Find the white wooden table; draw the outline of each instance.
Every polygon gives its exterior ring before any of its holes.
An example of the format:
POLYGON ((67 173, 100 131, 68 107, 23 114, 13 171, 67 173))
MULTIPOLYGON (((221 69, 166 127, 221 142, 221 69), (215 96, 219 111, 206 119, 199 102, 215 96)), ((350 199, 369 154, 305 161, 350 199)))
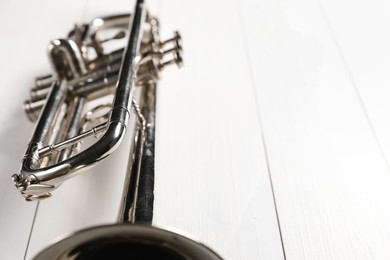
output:
MULTIPOLYGON (((220 253, 226 259, 310 260, 315 259, 390 259, 390 2, 383 0, 320 0, 273 1, 267 0, 207 0, 191 1, 168 0, 164 1, 149 1, 150 10, 159 17, 163 35, 169 38, 171 31, 178 29, 184 37, 185 66, 182 70, 170 69, 165 71, 159 86, 156 151, 155 225, 174 228, 191 234, 220 253)), ((115 222, 127 160, 129 139, 106 161, 88 172, 65 183, 53 193, 53 198, 38 203, 26 203, 13 186, 10 176, 18 171, 21 158, 34 126, 25 117, 21 107, 35 76, 46 74, 49 70, 46 47, 50 39, 64 37, 75 23, 87 22, 98 16, 132 11, 133 2, 124 0, 98 1, 0 0, 1 59, 0 162, 2 169, 0 177, 0 259, 29 259, 60 236, 91 226, 115 222)))

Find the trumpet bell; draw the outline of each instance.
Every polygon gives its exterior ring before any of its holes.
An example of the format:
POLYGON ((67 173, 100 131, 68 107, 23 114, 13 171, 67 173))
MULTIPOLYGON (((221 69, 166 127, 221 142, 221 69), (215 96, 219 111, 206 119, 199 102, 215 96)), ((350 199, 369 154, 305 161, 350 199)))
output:
POLYGON ((71 259, 78 260, 101 259, 169 259, 173 260, 196 259, 221 259, 217 254, 207 247, 185 236, 166 230, 150 226, 129 224, 115 224, 91 228, 80 231, 52 245, 41 252, 32 259, 37 260, 44 260, 48 259, 59 260, 71 259))

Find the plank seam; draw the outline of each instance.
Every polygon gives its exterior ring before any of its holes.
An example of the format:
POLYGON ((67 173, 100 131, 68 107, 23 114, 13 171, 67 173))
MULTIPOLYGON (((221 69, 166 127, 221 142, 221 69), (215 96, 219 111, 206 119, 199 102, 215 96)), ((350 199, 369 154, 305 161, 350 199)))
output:
POLYGON ((31 239, 35 223, 38 211, 39 205, 39 201, 38 201, 36 206, 35 211, 33 218, 29 235, 25 251, 23 259, 26 260, 27 255, 29 246, 30 244, 31 239))
POLYGON ((256 108, 257 117, 261 133, 261 138, 263 143, 263 147, 264 151, 268 176, 271 188, 273 201, 277 222, 280 240, 283 254, 283 258, 286 260, 286 256, 285 249, 281 227, 278 209, 276 201, 274 186, 272 178, 271 170, 267 147, 262 118, 261 115, 261 110, 259 102, 257 97, 258 95, 255 85, 254 75, 253 70, 251 65, 248 40, 245 27, 244 20, 242 13, 242 9, 240 4, 239 4, 238 0, 234 1, 236 3, 240 26, 242 28, 241 32, 243 41, 246 62, 249 69, 250 81, 256 108))
POLYGON ((362 97, 359 91, 355 80, 354 79, 353 74, 351 70, 347 60, 337 39, 334 31, 332 26, 330 22, 326 10, 321 0, 319 4, 321 14, 329 31, 332 40, 342 61, 343 65, 346 70, 349 79, 353 87, 353 89, 357 97, 359 103, 362 109, 364 116, 368 123, 368 125, 374 137, 375 142, 377 146, 388 171, 390 174, 390 166, 388 161, 386 158, 384 150, 381 144, 378 136, 371 120, 367 109, 365 105, 362 97))

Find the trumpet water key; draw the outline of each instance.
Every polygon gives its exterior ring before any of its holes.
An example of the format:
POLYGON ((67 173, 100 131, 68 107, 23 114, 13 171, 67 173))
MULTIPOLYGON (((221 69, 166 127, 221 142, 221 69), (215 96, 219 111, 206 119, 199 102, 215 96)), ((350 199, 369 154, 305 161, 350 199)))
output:
POLYGON ((50 197, 52 192, 66 180, 95 165, 108 156, 118 147, 127 130, 133 134, 118 223, 83 230, 56 243, 39 253, 34 259, 142 259, 221 259, 217 254, 207 247, 184 236, 173 232, 151 226, 153 214, 154 161, 156 90, 161 71, 170 64, 182 65, 182 46, 180 34, 176 31, 172 38, 165 41, 159 39, 159 21, 148 13, 143 0, 137 0, 133 13, 94 19, 91 23, 75 26, 66 39, 57 39, 50 42, 48 49, 48 55, 52 70, 51 74, 37 78, 36 85, 31 91, 31 98, 23 104, 25 111, 30 121, 37 121, 36 126, 23 158, 20 172, 12 176, 15 185, 27 201, 38 200, 50 197), (125 47, 112 48, 125 41, 125 47), (136 123, 128 124, 131 116, 136 123), (133 125, 133 132, 128 130, 133 125))

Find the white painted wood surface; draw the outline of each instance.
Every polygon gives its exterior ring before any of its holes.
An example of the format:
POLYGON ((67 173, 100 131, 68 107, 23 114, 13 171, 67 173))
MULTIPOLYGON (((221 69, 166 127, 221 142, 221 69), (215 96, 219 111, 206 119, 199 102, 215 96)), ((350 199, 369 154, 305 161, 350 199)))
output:
MULTIPOLYGON (((390 110, 390 77, 390 4, 385 0, 359 1, 342 0, 298 1, 235 0, 193 1, 166 0, 149 2, 150 10, 159 17, 164 38, 169 37, 172 30, 178 29, 184 37, 185 67, 179 71, 173 68, 165 70, 159 87, 156 156, 155 225, 171 227, 191 234, 220 253, 225 259, 304 259, 390 259, 390 171, 390 122, 387 115, 390 110)), ((10 181, 10 176, 18 170, 21 156, 34 126, 26 120, 20 107, 35 76, 47 73, 49 67, 44 51, 50 39, 64 36, 75 22, 86 22, 97 16, 130 11, 134 2, 121 0, 105 1, 4 1, 0 2, 0 29, 3 35, 0 48, 2 84, 0 119, 0 163, 3 169, 0 180, 0 259, 29 259, 59 236, 87 227, 115 221, 126 166, 129 137, 114 155, 90 171, 67 182, 55 191, 52 198, 38 204, 24 202, 10 181)))
POLYGON ((320 4, 307 1, 270 3, 265 1, 256 2, 246 1, 242 8, 243 17, 247 34, 248 45, 263 125, 265 140, 286 255, 288 259, 388 259, 388 206, 385 202, 389 195, 389 173, 354 86, 346 64, 329 28, 325 11, 320 4))

